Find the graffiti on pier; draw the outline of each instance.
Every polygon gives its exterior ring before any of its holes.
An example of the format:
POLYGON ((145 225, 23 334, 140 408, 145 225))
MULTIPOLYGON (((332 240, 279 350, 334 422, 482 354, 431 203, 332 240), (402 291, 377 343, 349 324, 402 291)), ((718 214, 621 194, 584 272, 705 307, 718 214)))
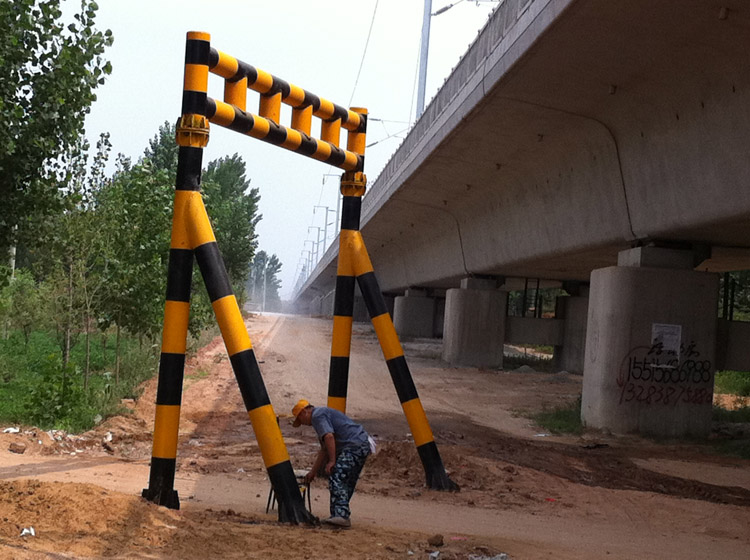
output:
POLYGON ((649 405, 676 406, 680 403, 689 404, 704 404, 712 402, 712 385, 713 367, 710 359, 703 359, 693 340, 687 345, 681 343, 677 346, 656 341, 650 346, 642 346, 632 349, 623 360, 617 378, 617 384, 620 389, 620 404, 634 402, 649 405))

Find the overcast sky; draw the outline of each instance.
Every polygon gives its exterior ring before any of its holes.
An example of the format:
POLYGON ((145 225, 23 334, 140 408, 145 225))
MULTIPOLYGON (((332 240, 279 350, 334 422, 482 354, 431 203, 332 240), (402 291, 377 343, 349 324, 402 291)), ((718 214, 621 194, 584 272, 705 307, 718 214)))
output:
MULTIPOLYGON (((164 121, 175 122, 180 115, 186 32, 193 30, 211 33, 211 46, 343 106, 366 107, 372 119, 368 127, 367 148, 365 172, 371 185, 415 119, 416 81, 424 0, 289 0, 285 1, 219 0, 99 0, 98 29, 111 29, 116 40, 106 55, 113 65, 113 73, 99 90, 85 128, 93 145, 101 132, 110 132, 114 153, 122 153, 136 161, 164 121)), ((338 186, 338 169, 212 124, 210 140, 204 154, 204 166, 212 160, 239 152, 247 164, 247 176, 261 193, 260 208, 263 218, 258 228, 259 249, 278 256, 283 264, 281 298, 291 297, 303 248, 309 249, 319 232, 308 227, 324 227, 325 210, 312 211, 316 204, 336 209, 338 186)), ((432 19, 426 94, 428 104, 483 25, 496 3, 465 0, 432 19)), ((223 99, 223 80, 217 76, 209 76, 209 96, 223 99)), ((248 91, 248 112, 258 113, 258 96, 248 91)), ((282 110, 282 125, 290 126, 289 109, 282 110)), ((452 2, 433 0, 433 12, 452 2)), ((319 119, 313 119, 313 135, 319 135, 319 119)), ((333 225, 328 226, 329 244, 333 241, 333 225)))

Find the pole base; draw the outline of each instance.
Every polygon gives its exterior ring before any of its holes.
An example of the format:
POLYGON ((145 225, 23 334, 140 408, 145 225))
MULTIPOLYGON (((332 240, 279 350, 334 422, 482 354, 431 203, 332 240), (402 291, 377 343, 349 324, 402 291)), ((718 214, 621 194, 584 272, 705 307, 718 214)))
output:
POLYGON ((446 472, 435 442, 432 441, 417 447, 419 455, 423 465, 426 477, 426 483, 429 488, 436 490, 456 492, 460 491, 459 486, 449 478, 446 472))
POLYGON ((427 473, 427 485, 430 489, 442 491, 459 492, 461 488, 455 482, 451 480, 444 470, 442 472, 436 473, 427 473))
POLYGON ((300 486, 290 462, 288 460, 268 468, 269 477, 278 505, 278 518, 279 522, 295 524, 302 524, 314 526, 320 523, 317 517, 306 509, 300 486))
POLYGON ((179 510, 180 508, 180 504, 177 490, 165 489, 155 489, 147 488, 142 491, 142 497, 149 501, 158 505, 164 506, 170 509, 179 510))
POLYGON ((300 524, 312 526, 320 526, 320 520, 305 508, 304 501, 298 503, 297 502, 290 504, 278 503, 278 521, 282 523, 288 523, 298 525, 300 524))

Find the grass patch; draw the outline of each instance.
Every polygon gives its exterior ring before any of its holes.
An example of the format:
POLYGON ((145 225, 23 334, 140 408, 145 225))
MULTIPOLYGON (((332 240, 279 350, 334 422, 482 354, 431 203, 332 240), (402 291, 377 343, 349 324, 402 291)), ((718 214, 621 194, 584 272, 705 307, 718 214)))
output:
POLYGON ((556 434, 571 434, 578 435, 583 432, 583 426, 581 420, 581 400, 580 396, 576 401, 566 406, 531 414, 530 418, 547 431, 556 434))
POLYGON ((511 371, 525 365, 530 367, 539 372, 553 373, 555 370, 554 364, 552 359, 539 358, 531 355, 523 356, 511 356, 505 355, 503 358, 503 371, 511 371))
POLYGON ((184 391, 195 383, 202 379, 207 378, 210 374, 210 370, 202 367, 198 368, 191 373, 186 373, 185 376, 183 390, 184 391))
POLYGON ((715 376, 715 384, 714 391, 718 393, 731 394, 739 396, 750 396, 750 372, 730 371, 730 370, 717 372, 715 376))
POLYGON ((210 373, 210 370, 203 368, 198 368, 192 373, 186 375, 185 377, 189 379, 196 380, 202 379, 208 377, 210 373))
POLYGON ((524 345, 528 348, 536 352, 543 353, 551 355, 554 353, 554 347, 550 345, 524 345))

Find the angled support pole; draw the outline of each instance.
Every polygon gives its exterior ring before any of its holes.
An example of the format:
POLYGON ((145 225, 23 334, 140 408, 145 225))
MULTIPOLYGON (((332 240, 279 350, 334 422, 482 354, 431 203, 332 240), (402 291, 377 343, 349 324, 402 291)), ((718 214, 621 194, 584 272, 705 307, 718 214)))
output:
POLYGON ((179 416, 189 309, 190 283, 193 254, 198 263, 266 468, 279 504, 279 521, 295 523, 314 523, 318 520, 306 509, 275 414, 269 399, 248 334, 207 215, 200 191, 202 152, 208 141, 208 121, 206 116, 208 71, 210 56, 210 35, 192 31, 187 38, 182 114, 177 133, 179 152, 168 278, 167 299, 157 395, 157 406, 149 487, 141 493, 147 500, 179 510, 179 499, 173 487, 179 426, 179 416))
POLYGON ((366 189, 366 177, 360 172, 347 172, 342 175, 341 188, 343 202, 334 309, 334 321, 329 379, 328 406, 345 412, 348 379, 349 355, 351 339, 354 284, 356 279, 364 299, 391 377, 415 442, 425 472, 427 487, 438 490, 459 491, 458 485, 448 477, 411 375, 402 348, 382 294, 360 230, 361 201, 366 189))

